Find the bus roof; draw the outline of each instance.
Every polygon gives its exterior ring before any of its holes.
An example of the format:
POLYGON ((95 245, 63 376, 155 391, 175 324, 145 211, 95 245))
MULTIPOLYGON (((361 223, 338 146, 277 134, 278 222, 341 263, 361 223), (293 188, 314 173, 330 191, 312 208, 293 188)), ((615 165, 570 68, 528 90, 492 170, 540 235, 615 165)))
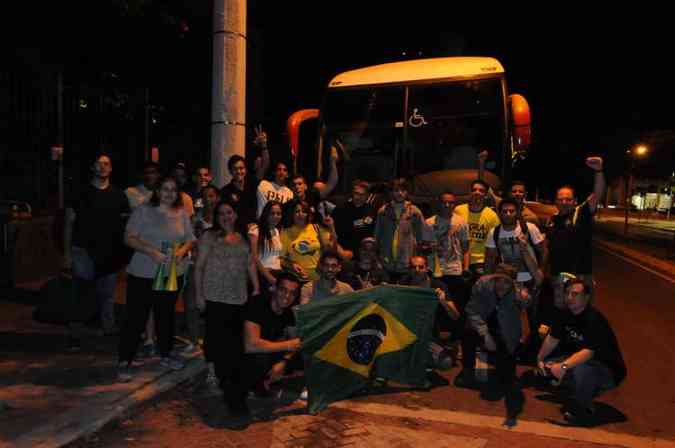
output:
POLYGON ((435 58, 414 60, 384 64, 348 71, 335 76, 328 84, 329 88, 365 85, 372 85, 441 79, 462 78, 477 76, 491 75, 504 73, 504 69, 497 59, 485 57, 447 57, 443 58, 435 58))

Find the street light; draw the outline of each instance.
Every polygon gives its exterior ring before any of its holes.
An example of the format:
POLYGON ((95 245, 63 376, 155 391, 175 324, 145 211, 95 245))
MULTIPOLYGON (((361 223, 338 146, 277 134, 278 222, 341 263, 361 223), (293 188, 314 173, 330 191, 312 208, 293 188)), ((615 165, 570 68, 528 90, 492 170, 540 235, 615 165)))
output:
POLYGON ((626 150, 626 154, 629 160, 628 171, 625 183, 625 199, 624 204, 625 212, 624 235, 628 235, 628 219, 630 204, 629 200, 630 196, 629 196, 633 180, 633 175, 634 165, 636 157, 641 158, 647 155, 648 151, 648 147, 642 143, 626 150))

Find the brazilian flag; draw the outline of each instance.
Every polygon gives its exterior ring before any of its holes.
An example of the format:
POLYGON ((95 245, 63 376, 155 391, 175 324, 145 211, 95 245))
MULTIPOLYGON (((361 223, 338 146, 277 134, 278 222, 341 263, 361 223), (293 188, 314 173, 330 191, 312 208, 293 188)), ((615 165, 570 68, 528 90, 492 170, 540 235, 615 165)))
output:
POLYGON ((363 388, 371 378, 380 377, 398 383, 424 387, 427 383, 425 372, 430 355, 428 349, 438 298, 433 290, 425 288, 383 285, 374 288, 314 301, 299 307, 297 311, 297 323, 299 335, 303 342, 302 350, 306 365, 305 374, 309 395, 308 411, 313 414, 323 409, 331 402, 346 398, 363 388))

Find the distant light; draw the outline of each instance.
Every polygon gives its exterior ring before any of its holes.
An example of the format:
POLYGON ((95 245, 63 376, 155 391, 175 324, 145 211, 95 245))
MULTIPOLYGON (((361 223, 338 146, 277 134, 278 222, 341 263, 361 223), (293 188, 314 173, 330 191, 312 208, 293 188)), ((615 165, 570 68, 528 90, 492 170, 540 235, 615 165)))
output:
POLYGON ((406 52, 404 50, 402 53, 402 56, 406 56, 406 52))
POLYGON ((648 150, 647 146, 643 145, 640 145, 635 148, 635 153, 640 156, 645 155, 648 151, 648 150))

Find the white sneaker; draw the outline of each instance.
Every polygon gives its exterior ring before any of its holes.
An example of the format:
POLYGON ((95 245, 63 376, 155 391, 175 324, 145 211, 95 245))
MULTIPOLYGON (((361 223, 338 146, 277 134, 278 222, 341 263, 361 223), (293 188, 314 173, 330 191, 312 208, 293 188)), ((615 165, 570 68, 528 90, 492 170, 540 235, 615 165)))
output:
POLYGON ((185 363, 181 360, 176 358, 170 357, 165 357, 160 359, 160 366, 161 366, 167 369, 176 371, 185 368, 185 363))
POLYGON ((123 383, 130 382, 133 378, 133 373, 131 368, 129 364, 125 363, 119 363, 117 369, 117 381, 123 383))

